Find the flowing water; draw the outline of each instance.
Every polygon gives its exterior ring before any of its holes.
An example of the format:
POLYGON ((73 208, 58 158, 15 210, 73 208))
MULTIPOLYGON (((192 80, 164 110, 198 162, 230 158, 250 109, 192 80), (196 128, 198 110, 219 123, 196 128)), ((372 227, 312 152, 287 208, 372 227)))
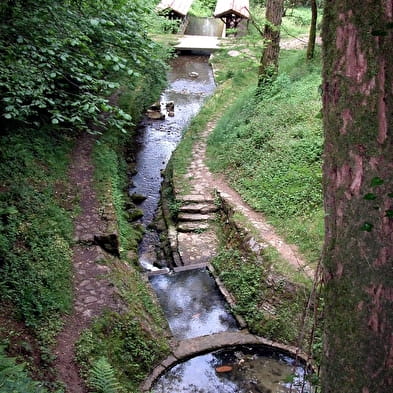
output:
MULTIPOLYGON (((181 56, 173 60, 169 74, 169 85, 161 97, 161 102, 173 101, 175 106, 174 117, 168 117, 164 120, 152 120, 146 119, 141 122, 137 139, 138 149, 136 169, 137 173, 132 179, 131 193, 141 194, 147 197, 139 206, 144 214, 140 222, 147 228, 154 218, 159 203, 162 174, 172 153, 181 139, 183 131, 201 107, 205 99, 214 91, 215 85, 213 75, 206 56, 181 56)), ((291 392, 300 393, 302 390, 296 386, 302 378, 303 368, 294 366, 294 360, 270 349, 257 347, 241 347, 224 349, 190 359, 173 367, 158 379, 153 389, 155 393, 183 392, 196 393, 253 393, 286 393, 290 391, 290 385, 284 381, 292 378, 295 384, 291 392), (226 366, 227 372, 221 372, 220 366, 226 366)), ((219 332, 238 330, 236 321, 227 309, 227 304, 218 289, 214 280, 206 269, 196 269, 175 273, 151 275, 150 282, 156 292, 175 338, 181 340, 219 332)), ((139 248, 139 259, 143 268, 149 271, 157 270, 155 265, 166 266, 166 261, 157 261, 155 249, 159 243, 158 234, 153 230, 147 229, 139 248)), ((304 393, 308 393, 308 385, 304 393)))
MULTIPOLYGON (((179 56, 172 61, 170 71, 168 75, 169 85, 160 98, 161 102, 173 101, 175 106, 174 117, 168 117, 164 120, 154 120, 144 119, 140 125, 137 138, 138 152, 136 159, 136 167, 137 173, 132 179, 133 186, 128 192, 144 195, 148 198, 139 205, 143 212, 142 224, 146 227, 152 222, 160 199, 160 189, 162 181, 162 172, 165 168, 172 153, 181 139, 184 130, 190 121, 200 109, 205 99, 212 94, 215 88, 213 73, 206 56, 179 56)), ((148 230, 141 243, 139 253, 142 266, 148 270, 155 270, 153 265, 158 262, 164 266, 166 261, 156 261, 155 248, 159 241, 156 231, 148 230)))
POLYGON ((221 37, 223 36, 224 29, 225 25, 220 19, 214 18, 209 18, 203 17, 205 18, 190 16, 188 16, 189 22, 185 31, 185 34, 190 35, 212 36, 221 37))
POLYGON ((150 277, 150 281, 156 292, 167 319, 173 335, 177 339, 186 339, 210 334, 220 332, 237 330, 237 323, 227 308, 227 303, 219 291, 213 278, 211 277, 206 269, 195 269, 172 274, 165 274, 150 277))

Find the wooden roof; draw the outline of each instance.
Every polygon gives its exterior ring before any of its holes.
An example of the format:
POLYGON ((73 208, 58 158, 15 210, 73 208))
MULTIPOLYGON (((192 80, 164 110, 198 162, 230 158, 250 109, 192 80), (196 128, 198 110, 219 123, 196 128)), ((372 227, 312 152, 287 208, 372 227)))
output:
POLYGON ((179 14, 182 16, 186 16, 190 8, 193 1, 194 0, 161 0, 159 4, 157 6, 157 10, 162 11, 168 9, 170 9, 179 14))
POLYGON ((214 16, 219 18, 227 16, 229 14, 235 14, 243 18, 249 19, 250 16, 249 11, 249 0, 218 0, 215 9, 214 16))

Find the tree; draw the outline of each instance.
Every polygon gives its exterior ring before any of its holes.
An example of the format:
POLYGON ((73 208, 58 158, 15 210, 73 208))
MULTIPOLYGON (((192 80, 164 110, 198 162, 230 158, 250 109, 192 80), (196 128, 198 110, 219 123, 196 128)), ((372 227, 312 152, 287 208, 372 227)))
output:
POLYGON ((310 1, 311 5, 311 15, 312 13, 311 20, 310 29, 307 50, 307 59, 311 60, 314 56, 316 37, 316 33, 317 21, 318 13, 316 0, 312 0, 310 1))
POLYGON ((326 232, 323 258, 325 310, 325 335, 321 377, 322 392, 359 393, 385 393, 393 391, 393 168, 393 53, 391 45, 393 41, 393 3, 389 0, 372 1, 364 0, 327 0, 325 4, 323 28, 323 105, 325 140, 324 187, 326 216, 325 225, 326 232))
POLYGON ((278 63, 280 47, 280 29, 284 6, 284 0, 267 0, 266 7, 266 22, 263 35, 266 47, 264 49, 261 59, 259 68, 258 85, 262 86, 276 76, 278 69, 278 63))

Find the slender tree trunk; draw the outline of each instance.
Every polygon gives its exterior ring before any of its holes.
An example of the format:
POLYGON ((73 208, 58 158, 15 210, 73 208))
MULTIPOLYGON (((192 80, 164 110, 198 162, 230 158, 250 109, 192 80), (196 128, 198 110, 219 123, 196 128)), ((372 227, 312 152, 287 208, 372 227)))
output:
POLYGON ((324 184, 326 218, 325 223, 326 230, 323 261, 325 290, 325 329, 324 352, 321 371, 322 393, 382 393, 393 392, 393 91, 393 0, 326 0, 323 27, 323 102, 325 141, 324 184))
POLYGON ((317 5, 316 0, 311 0, 311 15, 312 13, 311 20, 310 29, 307 50, 307 59, 311 60, 314 56, 316 37, 317 18, 318 14, 317 5))
POLYGON ((259 80, 258 85, 261 86, 275 77, 278 71, 278 65, 280 46, 280 29, 284 5, 284 0, 267 0, 266 7, 266 18, 267 22, 264 29, 264 39, 266 47, 264 49, 259 68, 259 80))

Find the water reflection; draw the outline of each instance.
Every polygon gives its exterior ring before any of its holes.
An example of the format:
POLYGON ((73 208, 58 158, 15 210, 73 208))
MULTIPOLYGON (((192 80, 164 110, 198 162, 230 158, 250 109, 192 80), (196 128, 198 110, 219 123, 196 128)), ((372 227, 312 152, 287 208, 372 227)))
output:
POLYGON ((158 297, 165 314, 174 337, 180 339, 191 338, 224 331, 232 331, 237 330, 237 325, 235 320, 227 309, 227 304, 218 289, 213 279, 206 269, 196 269, 179 273, 154 276, 150 278, 151 283, 158 297))
POLYGON ((158 379, 152 390, 155 393, 167 393, 171 392, 186 393, 288 393, 311 393, 311 387, 307 382, 303 383, 305 375, 303 367, 295 366, 295 361, 291 358, 265 347, 243 347, 224 349, 194 358, 175 366, 164 375, 158 379), (228 366, 229 372, 219 372, 221 366, 228 366))

